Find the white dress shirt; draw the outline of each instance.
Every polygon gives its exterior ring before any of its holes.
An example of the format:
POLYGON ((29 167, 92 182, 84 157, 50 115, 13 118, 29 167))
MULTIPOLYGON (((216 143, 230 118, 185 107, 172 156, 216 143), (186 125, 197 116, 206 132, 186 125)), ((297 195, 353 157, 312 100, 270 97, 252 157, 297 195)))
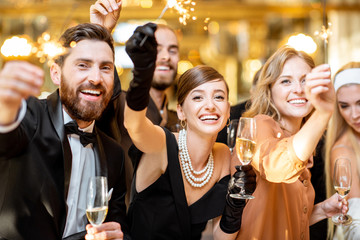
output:
MULTIPOLYGON (((70 181, 67 200, 67 215, 65 229, 62 237, 66 237, 79 232, 84 231, 87 223, 86 212, 86 198, 88 185, 90 177, 95 176, 95 153, 92 144, 88 144, 85 148, 80 142, 79 136, 75 134, 69 134, 67 135, 71 149, 72 155, 72 165, 70 181)), ((63 110, 64 124, 74 120, 63 110)), ((92 132, 94 127, 94 120, 93 123, 84 129, 79 129, 85 132, 92 132)))

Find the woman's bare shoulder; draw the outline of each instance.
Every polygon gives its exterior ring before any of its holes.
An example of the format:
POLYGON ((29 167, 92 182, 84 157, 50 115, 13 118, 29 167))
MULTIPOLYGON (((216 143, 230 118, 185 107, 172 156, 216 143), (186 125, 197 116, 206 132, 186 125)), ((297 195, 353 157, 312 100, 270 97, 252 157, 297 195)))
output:
POLYGON ((331 150, 331 153, 332 159, 335 159, 339 157, 352 157, 355 153, 353 150, 349 134, 347 133, 345 133, 336 141, 331 150))
POLYGON ((216 165, 221 166, 222 170, 222 176, 229 174, 230 165, 231 161, 231 156, 230 151, 227 145, 224 145, 226 144, 216 142, 214 145, 213 149, 214 159, 218 164, 216 165))

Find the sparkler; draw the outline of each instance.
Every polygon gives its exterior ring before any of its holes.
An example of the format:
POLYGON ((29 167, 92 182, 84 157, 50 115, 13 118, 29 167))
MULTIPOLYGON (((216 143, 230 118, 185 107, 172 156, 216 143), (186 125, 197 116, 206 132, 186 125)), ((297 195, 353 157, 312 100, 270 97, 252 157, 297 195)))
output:
MULTIPOLYGON (((37 45, 39 47, 34 47, 34 52, 39 59, 40 63, 44 63, 47 59, 49 65, 51 65, 56 57, 62 55, 66 53, 67 49, 63 47, 61 43, 55 40, 51 40, 51 35, 45 32, 38 38, 37 45)), ((74 44, 70 46, 73 47, 77 44, 75 44, 74 46, 74 44)))
POLYGON ((320 37, 324 42, 324 63, 328 63, 328 40, 329 38, 332 34, 332 32, 330 28, 331 25, 332 24, 327 22, 326 11, 326 0, 322 0, 323 16, 323 25, 321 29, 321 31, 317 31, 316 30, 315 35, 320 37))
POLYGON ((176 10, 180 16, 178 21, 184 25, 186 25, 187 24, 187 20, 190 19, 191 15, 192 14, 190 13, 195 11, 194 7, 196 4, 196 2, 191 0, 168 0, 166 5, 157 20, 161 19, 167 9, 171 8, 176 10))
MULTIPOLYGON (((179 22, 184 25, 187 25, 187 20, 192 19, 192 20, 196 20, 196 16, 191 17, 191 12, 194 12, 195 10, 194 6, 196 5, 196 2, 192 0, 167 0, 167 4, 166 5, 159 16, 156 20, 156 21, 160 20, 168 9, 171 8, 177 11, 180 16, 179 18, 179 22)), ((140 47, 142 47, 148 37, 148 35, 146 35, 140 43, 140 47)))

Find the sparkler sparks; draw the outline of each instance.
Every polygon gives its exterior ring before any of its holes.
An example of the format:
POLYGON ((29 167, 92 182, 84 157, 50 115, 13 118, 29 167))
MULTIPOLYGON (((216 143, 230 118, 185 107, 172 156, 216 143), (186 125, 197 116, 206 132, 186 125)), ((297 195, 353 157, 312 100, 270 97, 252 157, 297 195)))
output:
POLYGON ((55 40, 51 40, 51 35, 45 32, 38 38, 37 45, 39 46, 36 52, 36 57, 40 58, 39 59, 40 63, 44 63, 47 59, 49 65, 51 65, 56 57, 63 54, 67 51, 61 44, 61 43, 55 40))
POLYGON ((191 13, 195 11, 194 5, 195 7, 196 3, 197 2, 190 0, 168 0, 166 5, 160 15, 157 20, 161 19, 164 14, 167 10, 167 9, 171 8, 177 11, 180 16, 179 18, 179 22, 184 25, 186 25, 189 19, 196 20, 196 16, 192 16, 192 14, 191 13))
MULTIPOLYGON (((1 52, 4 57, 9 60, 14 60, 27 59, 32 55, 38 58, 40 63, 44 63, 47 61, 48 65, 51 65, 56 57, 65 53, 67 49, 63 47, 60 42, 51 39, 51 35, 45 32, 38 39, 36 43, 31 43, 27 36, 14 36, 8 39, 7 38, 1 48, 1 52)), ((74 47, 76 44, 71 43, 69 47, 74 47)))
MULTIPOLYGON (((191 0, 167 0, 167 4, 166 5, 159 16, 156 20, 160 20, 168 9, 170 8, 174 9, 180 14, 179 21, 182 25, 187 25, 187 21, 191 16, 190 12, 194 12, 195 11, 194 7, 196 4, 196 2, 191 0)), ((148 37, 147 34, 140 43, 140 47, 144 46, 143 45, 146 41, 148 37)), ((197 20, 196 16, 192 16, 192 20, 197 20)))
POLYGON ((324 25, 322 26, 321 31, 317 31, 313 34, 315 34, 315 36, 319 36, 324 42, 324 63, 328 63, 328 52, 327 47, 329 38, 332 34, 331 28, 331 23, 327 23, 328 28, 324 25))
POLYGON ((315 35, 318 36, 327 43, 329 38, 332 34, 331 28, 329 27, 331 27, 331 23, 328 23, 328 28, 327 28, 323 25, 321 29, 321 31, 317 31, 316 30, 315 35))

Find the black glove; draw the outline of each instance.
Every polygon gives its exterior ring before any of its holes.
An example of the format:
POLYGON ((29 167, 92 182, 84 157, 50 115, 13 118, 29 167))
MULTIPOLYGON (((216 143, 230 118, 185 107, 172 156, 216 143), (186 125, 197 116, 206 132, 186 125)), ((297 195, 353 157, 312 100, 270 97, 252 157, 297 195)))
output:
POLYGON ((230 234, 237 232, 240 229, 243 210, 246 204, 246 199, 239 199, 230 197, 230 194, 235 193, 239 193, 244 186, 246 194, 251 194, 255 191, 256 185, 256 175, 253 170, 251 165, 244 165, 242 166, 236 166, 236 171, 230 180, 228 188, 228 193, 226 196, 226 204, 220 222, 220 227, 223 232, 230 234))
POLYGON ((157 45, 154 34, 156 30, 157 25, 153 23, 148 23, 144 25, 137 27, 133 35, 129 39, 126 44, 126 51, 129 56, 134 64, 133 75, 133 79, 130 83, 130 85, 126 96, 127 104, 130 108, 136 111, 140 111, 144 109, 148 106, 149 100, 149 92, 151 85, 156 64, 157 50, 157 45))
POLYGON ((256 175, 251 165, 247 165, 235 166, 235 167, 237 171, 234 173, 233 178, 235 182, 232 186, 229 186, 229 191, 232 192, 239 193, 241 189, 245 189, 245 193, 248 195, 252 195, 255 190, 256 186, 256 175))

